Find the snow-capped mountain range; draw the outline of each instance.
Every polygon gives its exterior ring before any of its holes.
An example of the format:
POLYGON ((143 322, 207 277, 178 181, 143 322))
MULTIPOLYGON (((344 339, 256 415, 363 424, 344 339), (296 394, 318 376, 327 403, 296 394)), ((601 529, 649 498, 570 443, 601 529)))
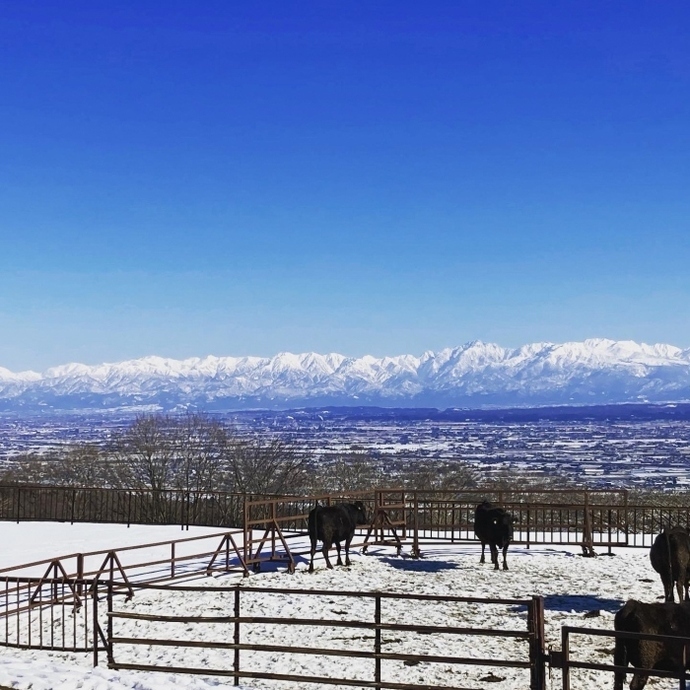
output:
POLYGON ((651 345, 603 339, 590 339, 583 342, 530 344, 512 350, 479 341, 418 356, 409 355, 351 358, 340 354, 282 353, 272 357, 208 357, 177 360, 152 356, 123 362, 97 365, 69 364, 51 368, 42 373, 30 371, 15 373, 0 367, 0 409, 52 408, 61 410, 150 405, 166 410, 182 407, 206 409, 277 408, 331 405, 372 405, 406 407, 465 407, 642 402, 674 402, 690 400, 690 350, 664 344, 651 345))

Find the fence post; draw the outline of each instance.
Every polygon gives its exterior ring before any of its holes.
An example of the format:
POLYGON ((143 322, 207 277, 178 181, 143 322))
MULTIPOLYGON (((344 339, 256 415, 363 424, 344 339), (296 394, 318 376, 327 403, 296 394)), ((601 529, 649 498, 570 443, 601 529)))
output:
MULTIPOLYGON (((114 665, 113 632, 113 583, 112 578, 107 582, 107 623, 106 625, 108 666, 113 669, 114 665)), ((97 580, 93 589, 97 590, 98 584, 97 580)))
MULTIPOLYGON (((93 665, 94 667, 98 666, 99 658, 98 618, 98 583, 96 580, 93 587, 92 606, 92 612, 93 616, 92 620, 93 636, 93 665)), ((80 584, 79 586, 82 587, 81 580, 79 580, 80 584)))
POLYGON ((248 556, 251 554, 248 551, 249 544, 251 537, 249 528, 248 524, 249 520, 248 511, 247 498, 246 493, 243 497, 243 530, 244 534, 243 543, 243 554, 245 563, 248 563, 249 559, 248 556))
POLYGON ((175 541, 171 542, 171 579, 175 578, 175 541))
POLYGON ((375 598, 375 647, 374 651, 375 655, 375 684, 376 690, 381 690, 381 605, 381 597, 380 593, 376 593, 375 598))
POLYGON ((17 504, 16 518, 16 522, 19 523, 20 521, 20 508, 21 488, 17 487, 16 491, 17 495, 16 506, 17 504))
POLYGON ((562 655, 562 690, 570 690, 570 677, 569 670, 570 672, 569 657, 569 636, 566 627, 562 627, 562 641, 561 645, 562 655))
POLYGON ((77 564, 76 562, 77 571, 76 575, 78 583, 77 588, 77 593, 81 597, 83 588, 84 566, 84 557, 83 553, 78 553, 76 557, 77 564))
POLYGON ((240 624, 239 620, 240 614, 240 590, 239 586, 236 586, 234 600, 234 614, 235 618, 234 627, 234 645, 235 645, 233 666, 234 674, 234 685, 239 686, 240 658, 240 651, 239 647, 240 643, 240 624))
POLYGON ((628 508, 628 491, 626 488, 624 491, 624 507, 625 543, 626 546, 629 546, 629 531, 628 508))
POLYGON ((271 529, 271 559, 275 558, 276 554, 276 528, 277 524, 276 501, 272 499, 271 504, 271 522, 272 520, 271 529))
POLYGON ((542 597, 534 596, 528 609, 528 627, 530 635, 530 655, 531 675, 530 690, 546 690, 546 675, 545 666, 546 662, 545 645, 544 618, 544 601, 542 597))
POLYGON ((421 556, 419 545, 419 509, 418 492, 416 489, 413 494, 414 498, 413 503, 414 516, 413 521, 413 557, 420 558, 421 556))
POLYGON ((593 540, 591 518, 589 504, 589 493, 586 488, 584 491, 584 514, 583 537, 582 549, 584 556, 595 556, 593 545, 593 540))

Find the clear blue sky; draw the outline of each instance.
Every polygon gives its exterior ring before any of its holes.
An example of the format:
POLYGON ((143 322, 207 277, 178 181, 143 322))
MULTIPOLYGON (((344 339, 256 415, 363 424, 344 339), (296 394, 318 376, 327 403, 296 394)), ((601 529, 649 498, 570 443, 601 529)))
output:
POLYGON ((95 363, 145 356, 272 355, 282 351, 336 351, 347 355, 419 353, 479 339, 510 347, 532 342, 604 337, 690 346, 690 6, 685 2, 463 2, 251 2, 8 0, 0 10, 0 365, 16 371, 77 361, 95 363))

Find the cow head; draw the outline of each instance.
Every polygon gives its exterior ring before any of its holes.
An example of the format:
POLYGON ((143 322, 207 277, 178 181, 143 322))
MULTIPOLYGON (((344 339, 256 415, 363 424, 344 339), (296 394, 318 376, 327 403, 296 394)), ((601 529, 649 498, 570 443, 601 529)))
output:
POLYGON ((363 525, 368 523, 365 506, 361 501, 356 501, 352 504, 355 509, 355 522, 359 525, 363 525))

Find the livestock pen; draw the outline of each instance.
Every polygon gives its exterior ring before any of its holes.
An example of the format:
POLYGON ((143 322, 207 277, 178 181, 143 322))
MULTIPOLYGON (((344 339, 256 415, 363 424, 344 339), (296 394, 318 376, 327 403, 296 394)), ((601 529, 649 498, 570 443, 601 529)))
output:
POLYGON ((632 502, 628 490, 547 489, 537 490, 502 490, 491 487, 457 491, 414 491, 396 488, 313 496, 262 496, 223 492, 159 491, 7 484, 0 486, 0 520, 25 521, 97 522, 131 524, 178 524, 184 529, 192 525, 244 530, 244 559, 249 566, 260 567, 262 559, 285 559, 289 570, 295 564, 290 544, 294 536, 306 533, 308 512, 318 503, 327 505, 333 502, 362 500, 371 516, 371 524, 359 532, 357 545, 366 548, 372 544, 395 544, 398 548, 409 547, 413 555, 423 555, 424 544, 474 541, 473 523, 475 505, 485 499, 510 511, 515 519, 514 544, 580 544, 585 552, 626 546, 649 547, 662 528, 669 525, 690 526, 690 505, 662 506, 649 502, 632 502), (263 533, 257 537, 253 533, 256 529, 263 533))

